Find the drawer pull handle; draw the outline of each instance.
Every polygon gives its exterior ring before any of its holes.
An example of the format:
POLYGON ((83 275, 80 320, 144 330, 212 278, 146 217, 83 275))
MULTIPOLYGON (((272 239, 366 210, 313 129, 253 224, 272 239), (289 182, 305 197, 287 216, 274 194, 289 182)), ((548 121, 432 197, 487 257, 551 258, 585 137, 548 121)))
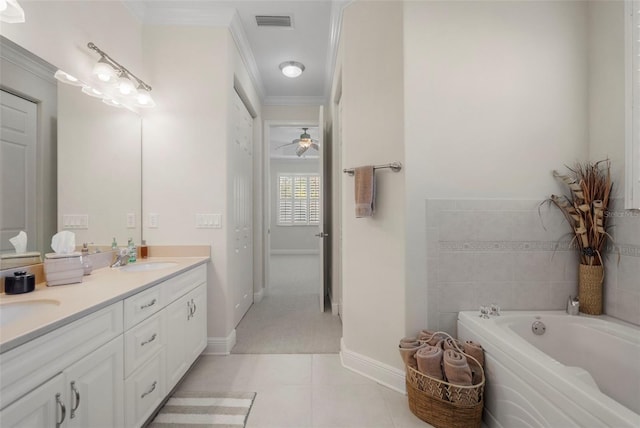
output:
POLYGON ((152 301, 146 304, 140 306, 141 311, 142 310, 152 306, 156 304, 157 300, 154 298, 152 301))
POLYGON ((192 312, 191 303, 189 300, 187 303, 188 314, 187 312, 187 322, 192 316, 192 312))
POLYGON ((140 398, 142 399, 143 398, 150 394, 155 390, 157 385, 157 381, 154 381, 149 390, 143 393, 140 398))
POLYGON ((191 300, 192 306, 192 317, 195 316, 196 310, 197 310, 197 306, 195 302, 194 303, 193 299, 191 300))
POLYGON ((70 418, 71 419, 75 418, 75 413, 79 407, 80 403, 80 394, 75 385, 75 381, 72 381, 70 385, 72 394, 72 399, 75 398, 75 405, 72 405, 71 411, 70 418))
POLYGON ((61 411, 61 418, 60 422, 56 421, 56 428, 60 427, 64 421, 66 416, 66 408, 64 404, 61 399, 61 394, 57 393, 55 396, 56 403, 59 407, 61 411))
POLYGON ((156 339, 157 335, 155 332, 150 338, 142 342, 140 346, 144 346, 152 342, 156 339))

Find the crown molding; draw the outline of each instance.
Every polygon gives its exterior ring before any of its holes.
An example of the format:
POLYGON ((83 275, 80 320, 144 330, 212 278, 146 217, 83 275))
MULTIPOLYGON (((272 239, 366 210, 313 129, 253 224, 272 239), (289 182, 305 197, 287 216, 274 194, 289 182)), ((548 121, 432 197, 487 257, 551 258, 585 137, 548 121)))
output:
POLYGON ((158 2, 151 7, 145 2, 127 0, 124 4, 133 15, 144 25, 161 25, 204 26, 222 28, 228 28, 230 32, 260 100, 264 98, 264 87, 255 58, 240 19, 234 7, 214 7, 188 8, 172 7, 172 3, 165 4, 158 2))
POLYGON ((57 82, 54 75, 57 70, 56 67, 5 37, 0 35, 0 57, 29 72, 43 80, 54 84, 57 82))
POLYGON ((325 96, 268 96, 263 99, 263 104, 269 106, 315 106, 324 105, 327 99, 325 96))

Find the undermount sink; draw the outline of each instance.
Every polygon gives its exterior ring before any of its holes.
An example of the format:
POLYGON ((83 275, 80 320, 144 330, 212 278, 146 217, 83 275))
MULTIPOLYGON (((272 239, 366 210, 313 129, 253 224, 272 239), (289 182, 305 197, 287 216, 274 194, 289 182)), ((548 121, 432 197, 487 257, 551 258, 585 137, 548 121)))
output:
POLYGON ((144 263, 139 263, 129 264, 120 268, 121 271, 130 272, 142 272, 163 269, 176 266, 178 262, 148 262, 144 263))
POLYGON ((13 302, 0 304, 0 326, 2 326, 19 321, 30 316, 35 312, 40 312, 49 308, 52 308, 61 304, 58 300, 48 299, 42 299, 38 300, 33 300, 18 302, 13 302))

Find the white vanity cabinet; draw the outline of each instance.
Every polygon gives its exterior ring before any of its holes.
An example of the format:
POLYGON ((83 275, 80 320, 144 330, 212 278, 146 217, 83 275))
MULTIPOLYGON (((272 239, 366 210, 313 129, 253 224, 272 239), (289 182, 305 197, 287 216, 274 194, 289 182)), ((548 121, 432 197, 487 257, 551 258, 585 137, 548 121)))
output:
POLYGON ((1 428, 20 427, 30 428, 49 427, 106 427, 121 426, 123 422, 122 380, 123 374, 122 334, 122 302, 118 302, 0 355, 0 372, 2 382, 0 392, 3 407, 0 413, 0 424, 1 428))
POLYGON ((167 353, 166 376, 169 389, 173 388, 185 373, 191 364, 206 347, 206 284, 201 284, 195 289, 169 305, 166 309, 165 321, 167 336, 167 353))

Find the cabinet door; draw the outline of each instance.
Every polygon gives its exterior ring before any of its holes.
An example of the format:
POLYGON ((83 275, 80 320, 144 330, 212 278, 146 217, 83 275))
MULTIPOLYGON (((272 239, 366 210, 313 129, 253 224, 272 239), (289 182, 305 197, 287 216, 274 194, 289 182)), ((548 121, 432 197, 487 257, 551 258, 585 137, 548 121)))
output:
POLYGON ((64 393, 65 389, 64 376, 60 374, 33 390, 0 412, 0 426, 3 428, 35 428, 56 427, 69 417, 69 407, 64 393))
POLYGON ((191 308, 190 315, 187 324, 186 333, 187 337, 186 352, 186 358, 189 367, 205 348, 207 344, 207 292, 206 283, 197 288, 188 295, 191 308))
POLYGON ((190 300, 190 294, 187 294, 170 305, 164 310, 164 314, 166 338, 166 366, 167 390, 171 390, 177 383, 189 367, 186 360, 187 339, 188 334, 185 330, 191 311, 190 300))
POLYGON ((123 393, 124 389, 123 372, 123 337, 119 336, 82 359, 64 371, 65 379, 65 386, 69 392, 69 402, 66 426, 82 428, 89 427, 118 427, 124 425, 124 408, 123 393))
POLYGON ((163 349, 140 367, 129 377, 125 381, 125 426, 130 428, 142 426, 162 402, 168 391, 165 387, 165 378, 163 370, 165 362, 164 359, 164 349, 163 349))

